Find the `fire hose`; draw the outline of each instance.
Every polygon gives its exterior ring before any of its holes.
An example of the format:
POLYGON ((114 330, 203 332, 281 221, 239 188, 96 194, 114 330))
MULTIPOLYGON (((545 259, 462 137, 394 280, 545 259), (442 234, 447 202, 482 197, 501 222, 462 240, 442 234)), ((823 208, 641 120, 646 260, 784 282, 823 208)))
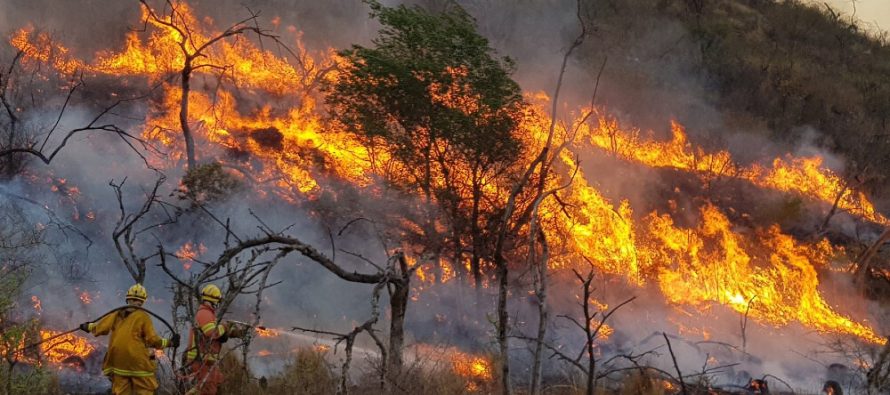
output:
MULTIPOLYGON (((115 308, 101 315, 94 321, 98 321, 109 315, 124 309, 130 308, 144 311, 150 315, 156 318, 168 328, 170 329, 171 333, 176 333, 175 328, 166 320, 157 314, 149 310, 139 306, 127 305, 115 308)), ((50 341, 59 337, 73 333, 81 329, 78 327, 46 338, 32 344, 30 344, 13 351, 12 354, 16 354, 50 341)), ((176 348, 174 346, 173 355, 175 356, 176 352, 176 348)))

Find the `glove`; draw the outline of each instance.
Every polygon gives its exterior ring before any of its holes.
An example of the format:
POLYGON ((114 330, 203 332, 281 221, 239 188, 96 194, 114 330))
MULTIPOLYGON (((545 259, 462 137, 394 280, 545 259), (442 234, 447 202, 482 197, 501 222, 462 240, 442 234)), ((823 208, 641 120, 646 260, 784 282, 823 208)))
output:
POLYGON ((246 332, 246 329, 243 324, 231 322, 227 322, 225 327, 227 328, 226 334, 230 338, 239 338, 237 339, 243 338, 246 332))
POLYGON ((89 328, 89 324, 90 326, 91 322, 85 322, 81 324, 80 324, 78 328, 79 329, 85 332, 89 333, 90 332, 89 328))
POLYGON ((181 338, 179 333, 174 333, 170 340, 170 347, 174 348, 178 348, 180 345, 181 338))

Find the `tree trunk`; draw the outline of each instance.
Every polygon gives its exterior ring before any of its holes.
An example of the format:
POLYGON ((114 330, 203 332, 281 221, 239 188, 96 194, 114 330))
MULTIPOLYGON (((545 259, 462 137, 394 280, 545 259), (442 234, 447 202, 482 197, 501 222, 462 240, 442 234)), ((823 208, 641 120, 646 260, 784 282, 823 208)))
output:
POLYGON ((479 208, 481 197, 481 187, 478 182, 476 174, 474 172, 473 183, 472 211, 470 220, 471 224, 472 252, 471 263, 471 269, 477 295, 477 301, 482 285, 482 276, 480 264, 481 262, 481 237, 479 225, 479 208))
POLYGON ((190 89, 190 74, 192 70, 191 61, 190 59, 186 61, 181 73, 181 89, 182 95, 180 105, 180 112, 179 117, 186 148, 187 162, 188 170, 193 170, 196 165, 195 147, 194 138, 188 122, 189 93, 190 89))
MULTIPOLYGON (((548 246, 544 232, 539 228, 538 233, 542 247, 542 255, 539 262, 533 262, 535 274, 537 304, 539 316, 538 328, 535 345, 530 394, 536 395, 541 393, 543 346, 545 340, 547 325, 549 321, 549 310, 546 303, 547 293, 547 278, 549 254, 548 246)), ((534 256, 534 243, 531 247, 534 256)))
POLYGON ((854 277, 860 284, 864 284, 864 281, 869 272, 870 264, 871 260, 881 246, 889 240, 890 240, 890 228, 887 228, 881 235, 857 260, 857 266, 854 277))
POLYGON ((390 297, 391 319, 390 330, 389 349, 387 365, 387 370, 391 378, 396 378, 401 374, 404 339, 404 325, 410 289, 408 279, 406 275, 403 284, 395 284, 394 291, 390 297))
POLYGON ((497 337, 501 359, 501 367, 502 395, 509 395, 512 393, 510 384, 509 369, 509 360, 507 331, 509 317, 507 309, 508 277, 508 271, 507 264, 503 257, 496 257, 496 261, 498 284, 498 293, 497 314, 498 318, 497 333, 497 337))
POLYGON ((459 213, 457 209, 457 202, 452 202, 455 204, 452 210, 452 215, 451 219, 452 223, 452 234, 453 260, 452 264, 455 274, 462 284, 465 283, 467 275, 467 269, 463 262, 463 257, 461 237, 462 231, 460 224, 458 223, 459 219, 458 220, 459 213))
POLYGON ((7 364, 8 366, 6 375, 7 375, 6 379, 5 388, 6 394, 12 394, 12 382, 14 375, 14 369, 16 362, 12 360, 7 359, 7 364))
POLYGON ((588 368, 586 380, 586 395, 593 395, 596 382, 595 378, 596 372, 596 360, 594 352, 594 336, 593 331, 590 327, 593 319, 593 315, 590 311, 590 299, 591 293, 590 282, 592 279, 592 271, 591 271, 587 281, 584 285, 584 299, 583 303, 584 307, 586 344, 585 344, 588 360, 588 368))
POLYGON ((843 197, 850 186, 850 182, 847 180, 845 180, 842 187, 838 193, 835 198, 832 206, 825 218, 821 224, 818 228, 815 237, 820 237, 827 229, 831 219, 836 213, 840 202, 843 197))

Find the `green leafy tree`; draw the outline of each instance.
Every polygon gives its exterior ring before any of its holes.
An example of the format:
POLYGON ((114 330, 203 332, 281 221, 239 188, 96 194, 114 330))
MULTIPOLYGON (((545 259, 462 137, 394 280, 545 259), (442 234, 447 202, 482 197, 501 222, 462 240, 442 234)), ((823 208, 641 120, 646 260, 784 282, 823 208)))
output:
POLYGON ((23 319, 16 314, 19 310, 18 301, 23 287, 29 276, 34 263, 38 258, 36 252, 43 244, 43 232, 27 221, 21 213, 21 209, 12 204, 0 204, 0 393, 5 394, 58 393, 57 383, 53 374, 49 369, 38 364, 17 370, 23 358, 27 358, 33 361, 39 360, 36 349, 16 352, 22 345, 39 337, 39 322, 34 319, 23 319))
POLYGON ((486 39, 477 33, 474 20, 461 8, 454 6, 440 13, 433 13, 419 7, 386 7, 375 1, 368 1, 372 17, 378 19, 383 26, 370 48, 356 45, 339 53, 346 61, 337 75, 326 87, 326 100, 332 118, 360 136, 367 145, 390 152, 393 163, 375 164, 387 169, 384 173, 391 184, 406 191, 420 192, 428 204, 418 223, 424 243, 436 256, 450 249, 455 270, 463 275, 466 259, 462 251, 471 250, 469 260, 478 283, 481 275, 479 269, 486 243, 485 224, 496 209, 486 194, 487 185, 500 183, 510 176, 513 163, 521 152, 522 147, 515 134, 524 105, 520 87, 510 78, 514 67, 512 59, 497 56, 486 39), (435 225, 442 218, 450 229, 440 235, 435 225), (436 240, 446 240, 445 245, 437 245, 436 240))

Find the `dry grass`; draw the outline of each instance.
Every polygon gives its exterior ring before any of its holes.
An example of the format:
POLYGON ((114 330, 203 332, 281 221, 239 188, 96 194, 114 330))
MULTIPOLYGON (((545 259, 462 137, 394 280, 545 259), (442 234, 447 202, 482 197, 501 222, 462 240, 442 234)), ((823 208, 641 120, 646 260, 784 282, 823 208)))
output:
POLYGON ((283 371, 269 379, 265 394, 276 395, 298 394, 302 395, 329 394, 335 391, 338 379, 325 359, 325 352, 310 348, 299 350, 293 361, 287 364, 283 371))
POLYGON ((254 377, 246 370, 242 361, 232 353, 228 353, 222 360, 219 366, 221 371, 226 378, 224 383, 220 388, 220 394, 225 395, 265 394, 272 395, 324 395, 334 393, 337 385, 337 377, 325 359, 325 352, 310 348, 305 348, 297 351, 292 361, 286 364, 283 370, 275 375, 268 378, 262 377, 254 377))

